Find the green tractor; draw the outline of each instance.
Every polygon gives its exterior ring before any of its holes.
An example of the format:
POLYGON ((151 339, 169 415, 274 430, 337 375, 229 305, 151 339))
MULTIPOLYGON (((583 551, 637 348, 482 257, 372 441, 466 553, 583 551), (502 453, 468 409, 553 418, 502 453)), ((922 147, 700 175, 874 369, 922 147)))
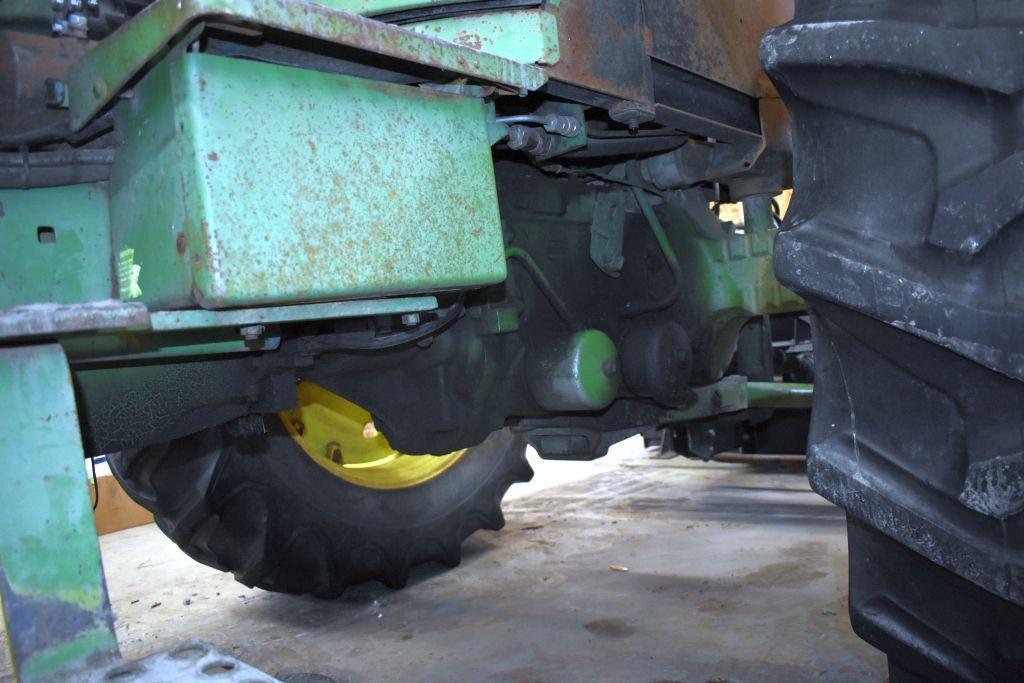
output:
MULTIPOLYGON (((931 302, 941 275, 984 247, 948 227, 927 247, 965 253, 920 258, 882 229, 890 221, 862 208, 869 193, 930 208, 898 163, 927 158, 901 123, 877 131, 876 118, 906 114, 892 100, 872 114, 870 98, 897 91, 931 100, 909 86, 951 65, 868 58, 913 20, 946 26, 921 3, 819 2, 775 0, 321 0, 0 0, 0 390, 7 404, 0 426, 8 520, 0 536, 0 588, 16 674, 28 681, 108 666, 119 659, 82 474, 82 459, 105 454, 129 496, 154 513, 162 531, 193 558, 263 589, 334 598, 354 583, 375 580, 397 589, 420 562, 458 565, 463 541, 477 529, 502 527, 501 500, 510 484, 528 479, 527 445, 546 459, 590 461, 636 433, 681 455, 708 460, 723 452, 805 453, 814 368, 811 334, 825 346, 808 464, 814 488, 850 511, 852 562, 907 553, 981 592, 1012 626, 1022 603, 1018 555, 968 566, 953 541, 994 531, 993 514, 1017 529, 1019 507, 988 495, 994 487, 1019 497, 1017 459, 968 473, 981 459, 949 455, 949 477, 976 477, 954 514, 941 553, 888 511, 934 494, 899 495, 889 482, 934 486, 927 472, 894 456, 866 479, 857 473, 881 452, 918 452, 927 414, 896 444, 879 435, 900 433, 877 408, 882 394, 933 400, 937 379, 892 379, 896 365, 923 361, 936 344, 989 365, 1013 361, 979 346, 944 344, 931 312, 904 319, 890 312, 931 302), (833 19, 862 37, 863 53, 827 42, 833 19), (775 279, 772 255, 782 215, 777 199, 796 179, 797 192, 779 239, 775 279), (857 82, 865 71, 895 74, 878 87, 857 82), (929 272, 925 289, 910 289, 911 272, 929 272), (855 215, 864 221, 861 231, 835 228, 855 215), (891 140, 895 171, 878 162, 891 140), (742 221, 723 217, 732 205, 741 206, 742 221)), ((855 629, 891 656, 897 675, 948 672, 976 681, 1013 671, 1013 655, 969 646, 973 670, 921 633, 959 643, 948 617, 914 610, 903 622, 873 595, 852 603, 855 629)), ((1016 97, 1008 65, 1004 81, 976 87, 1016 97)), ((879 580, 854 571, 855 597, 879 580)), ((894 221, 911 230, 910 213, 886 204, 894 221)), ((991 14, 948 19, 964 31, 991 14)), ((944 283, 960 293, 974 279, 944 283)))

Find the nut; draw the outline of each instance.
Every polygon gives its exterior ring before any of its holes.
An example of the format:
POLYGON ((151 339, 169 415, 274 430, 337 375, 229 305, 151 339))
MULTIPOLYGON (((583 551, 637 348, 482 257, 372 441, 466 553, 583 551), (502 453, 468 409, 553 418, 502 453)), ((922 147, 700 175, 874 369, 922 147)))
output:
POLYGON ((267 328, 263 325, 252 325, 239 328, 239 332, 246 341, 257 341, 265 332, 267 328))

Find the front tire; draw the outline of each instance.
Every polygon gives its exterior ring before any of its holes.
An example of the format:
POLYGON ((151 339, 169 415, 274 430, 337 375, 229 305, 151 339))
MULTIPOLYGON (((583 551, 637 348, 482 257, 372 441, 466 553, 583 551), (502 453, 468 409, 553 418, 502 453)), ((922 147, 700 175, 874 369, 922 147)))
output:
POLYGON ((434 561, 452 568, 461 562, 461 543, 477 529, 499 530, 504 524, 500 503, 510 484, 531 479, 532 471, 525 459, 525 441, 505 429, 494 433, 480 445, 467 450, 456 463, 428 481, 407 488, 382 489, 359 486, 329 473, 303 451, 275 416, 267 416, 267 434, 240 436, 224 425, 163 444, 120 453, 110 457, 111 468, 129 495, 153 513, 159 528, 191 557, 211 567, 232 572, 240 583, 273 591, 335 598, 353 583, 377 579, 392 589, 404 586, 412 566, 434 561))

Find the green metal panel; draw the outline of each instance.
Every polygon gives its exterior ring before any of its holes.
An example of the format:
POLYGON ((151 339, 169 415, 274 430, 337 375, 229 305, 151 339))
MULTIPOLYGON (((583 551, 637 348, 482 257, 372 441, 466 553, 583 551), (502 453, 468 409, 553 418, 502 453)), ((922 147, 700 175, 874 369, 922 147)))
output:
POLYGON ((358 301, 332 302, 264 308, 252 308, 226 311, 190 310, 155 312, 150 315, 152 330, 157 331, 185 330, 281 323, 307 320, 360 317, 435 310, 438 306, 436 297, 427 296, 358 301))
POLYGON ((113 663, 118 653, 83 465, 83 453, 70 374, 61 347, 56 344, 0 349, 0 395, 6 408, 0 415, 0 461, 3 467, 4 508, 0 523, 0 586, 8 639, 15 669, 21 680, 68 680, 70 671, 113 663))
POLYGON ((547 76, 540 68, 423 35, 395 26, 317 4, 296 0, 156 0, 116 32, 102 41, 74 64, 69 73, 69 103, 73 128, 77 131, 108 103, 142 70, 164 51, 174 38, 204 17, 223 23, 257 24, 436 68, 525 91, 536 90, 546 82, 547 76))
POLYGON ((485 108, 480 100, 425 89, 201 54, 187 54, 159 65, 115 111, 127 144, 118 153, 111 181, 111 207, 116 254, 121 256, 122 273, 135 272, 133 282, 121 281, 121 298, 138 298, 152 307, 185 307, 197 303, 207 308, 395 294, 490 284, 502 281, 506 274, 485 108))
POLYGON ((504 11, 452 17, 413 24, 406 26, 411 30, 523 63, 556 64, 560 58, 557 20, 554 14, 538 9, 504 11))
POLYGON ((98 299, 109 299, 114 293, 109 235, 107 194, 103 185, 75 185, 77 186, 20 190, 0 190, 0 233, 4 241, 0 253, 0 309, 40 302, 70 303, 98 299))

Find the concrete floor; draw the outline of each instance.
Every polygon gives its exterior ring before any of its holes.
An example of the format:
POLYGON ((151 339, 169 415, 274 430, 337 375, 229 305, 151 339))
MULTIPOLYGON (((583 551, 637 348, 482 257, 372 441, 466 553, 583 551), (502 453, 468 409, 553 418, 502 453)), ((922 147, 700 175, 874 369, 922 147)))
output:
MULTIPOLYGON (((607 459, 593 463, 538 463, 535 481, 512 489, 505 505, 507 525, 503 532, 479 532, 467 542, 464 561, 458 569, 419 568, 404 591, 390 591, 376 584, 356 587, 339 601, 329 602, 246 589, 226 575, 192 562, 151 525, 102 537, 103 554, 123 654, 135 659, 189 638, 200 638, 272 674, 294 682, 435 681, 559 682, 566 681, 872 681, 885 680, 885 658, 851 633, 846 610, 847 575, 844 520, 840 511, 810 491, 801 471, 648 459, 638 438, 619 445, 607 459), (610 570, 613 565, 628 567, 628 572, 610 570)), ((1 663, 0 680, 11 680, 9 663, 1 663)))

